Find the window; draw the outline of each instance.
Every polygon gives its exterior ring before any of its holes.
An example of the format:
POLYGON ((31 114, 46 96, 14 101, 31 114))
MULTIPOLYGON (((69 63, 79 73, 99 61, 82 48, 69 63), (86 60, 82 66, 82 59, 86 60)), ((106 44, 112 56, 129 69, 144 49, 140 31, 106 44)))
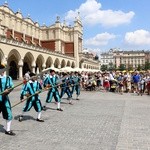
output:
POLYGON ((18 41, 18 37, 14 37, 16 38, 14 39, 18 41))

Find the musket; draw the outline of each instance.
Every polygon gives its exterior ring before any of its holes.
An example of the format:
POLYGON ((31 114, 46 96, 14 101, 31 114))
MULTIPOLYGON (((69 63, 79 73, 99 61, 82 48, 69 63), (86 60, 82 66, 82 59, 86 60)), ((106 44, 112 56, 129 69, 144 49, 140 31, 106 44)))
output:
MULTIPOLYGON (((8 89, 10 91, 11 91, 17 87, 18 87, 23 84, 25 84, 27 81, 24 80, 24 81, 8 89)), ((41 75, 46 72, 47 72, 51 69, 47 70, 49 69, 46 69, 44 70, 35 76, 37 77, 41 75)), ((4 91, 0 93, 0 95, 2 95, 6 92, 4 91)), ((32 78, 33 77, 29 78, 32 79, 32 78)))
MULTIPOLYGON (((18 105, 24 102, 25 101, 26 101, 32 97, 38 94, 42 93, 55 87, 57 87, 61 85, 60 83, 59 85, 57 85, 47 88, 41 89, 43 90, 38 91, 33 94, 29 96, 24 99, 23 99, 19 102, 13 105, 11 108, 13 108, 18 105)), ((61 88, 71 87, 75 85, 76 85, 78 84, 75 84, 71 85, 63 87, 61 88)))
MULTIPOLYGON (((18 105, 27 100, 33 96, 34 96, 40 93, 50 89, 61 85, 60 83, 59 85, 53 86, 49 88, 46 88, 40 91, 38 91, 32 95, 31 95, 28 97, 22 100, 11 107, 12 108, 18 105)), ((62 82, 62 79, 63 81, 66 77, 65 75, 64 77, 58 80, 57 83, 57 84, 62 82)), ((47 72, 49 70, 45 69, 44 72, 47 72)), ((36 75, 39 76, 39 75, 40 74, 36 75)), ((42 71, 42 73, 43 73, 43 72, 42 71)))

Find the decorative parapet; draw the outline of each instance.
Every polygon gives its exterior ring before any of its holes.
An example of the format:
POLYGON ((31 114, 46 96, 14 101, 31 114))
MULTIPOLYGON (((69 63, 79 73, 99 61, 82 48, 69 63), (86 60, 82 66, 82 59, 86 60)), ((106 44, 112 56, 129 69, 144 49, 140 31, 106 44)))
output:
POLYGON ((82 60, 92 63, 96 64, 100 64, 100 61, 98 60, 94 60, 83 57, 82 56, 82 60))
POLYGON ((65 59, 75 60, 75 58, 73 57, 65 56, 67 55, 58 52, 54 52, 49 50, 50 49, 43 48, 39 46, 31 45, 33 44, 28 44, 24 42, 20 42, 13 39, 8 39, 4 36, 0 36, 0 43, 2 43, 15 46, 23 48, 30 49, 30 50, 44 53, 55 56, 60 57, 67 58, 65 59))
POLYGON ((85 63, 97 65, 100 65, 100 61, 98 60, 94 60, 83 57, 80 57, 80 62, 85 63))
POLYGON ((100 63, 100 61, 98 60, 94 60, 94 58, 91 54, 87 54, 81 53, 79 54, 80 60, 84 61, 82 60, 87 61, 93 63, 100 63))

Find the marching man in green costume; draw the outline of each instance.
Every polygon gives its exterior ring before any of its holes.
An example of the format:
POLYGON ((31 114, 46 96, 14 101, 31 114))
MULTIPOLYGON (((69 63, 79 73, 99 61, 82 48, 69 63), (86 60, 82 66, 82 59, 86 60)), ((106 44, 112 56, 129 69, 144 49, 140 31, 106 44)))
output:
POLYGON ((7 76, 3 73, 5 72, 7 68, 4 65, 0 64, 0 94, 1 92, 0 97, 0 113, 2 112, 3 117, 6 121, 6 123, 5 134, 13 136, 16 134, 14 132, 10 130, 11 122, 13 117, 12 116, 11 106, 8 95, 12 90, 13 86, 14 86, 12 80, 13 79, 9 76, 7 76))
POLYGON ((21 100, 23 100, 23 97, 26 96, 30 99, 27 99, 26 103, 23 109, 22 113, 19 117, 19 119, 20 123, 23 119, 24 113, 30 111, 30 110, 33 106, 34 108, 37 113, 37 117, 36 121, 40 122, 44 122, 45 121, 41 119, 42 104, 41 103, 40 99, 39 94, 42 90, 42 88, 40 84, 37 80, 37 78, 35 74, 34 73, 30 73, 30 77, 31 77, 28 82, 24 85, 23 86, 21 93, 21 100))
POLYGON ((60 107, 61 98, 60 97, 57 85, 58 85, 58 79, 55 74, 55 71, 54 70, 50 70, 50 75, 47 76, 44 81, 44 87, 49 89, 46 100, 44 107, 43 105, 43 110, 46 111, 46 106, 48 102, 49 104, 52 100, 53 98, 54 96, 54 98, 57 103, 57 110, 59 111, 63 111, 60 107))

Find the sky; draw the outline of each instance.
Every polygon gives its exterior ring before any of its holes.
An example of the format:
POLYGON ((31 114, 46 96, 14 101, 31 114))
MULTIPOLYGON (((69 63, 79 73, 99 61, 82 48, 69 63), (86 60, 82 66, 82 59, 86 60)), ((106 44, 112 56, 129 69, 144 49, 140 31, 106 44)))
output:
MULTIPOLYGON (((150 8, 150 0, 7 0, 9 6, 15 13, 20 9, 25 19, 29 14, 33 21, 38 21, 41 26, 44 22, 48 26, 55 23, 57 15, 61 17, 60 18, 61 22, 66 21, 68 25, 73 25, 73 22, 79 11, 83 27, 83 48, 93 52, 98 53, 105 52, 112 48, 118 48, 122 50, 150 50, 150 16, 149 18, 150 11, 149 6, 150 8)), ((0 0, 0 5, 3 5, 5 1, 4 0, 0 0)))

